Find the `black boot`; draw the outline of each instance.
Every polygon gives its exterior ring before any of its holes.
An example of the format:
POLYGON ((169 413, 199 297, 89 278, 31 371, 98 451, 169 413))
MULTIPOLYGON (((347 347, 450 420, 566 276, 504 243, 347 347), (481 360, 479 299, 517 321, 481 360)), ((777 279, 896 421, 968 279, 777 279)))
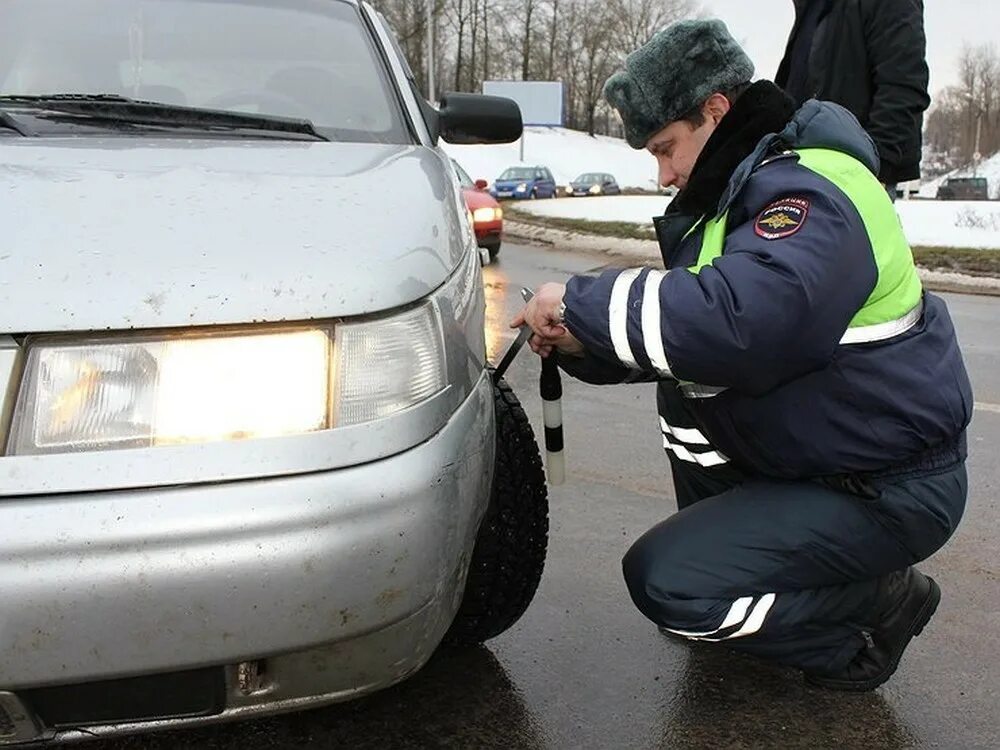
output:
POLYGON ((903 653, 912 638, 919 635, 934 613, 940 601, 940 589, 933 579, 911 567, 888 575, 880 581, 877 597, 879 616, 871 630, 862 632, 867 644, 841 671, 833 673, 806 673, 806 682, 828 689, 860 692, 872 690, 887 681, 895 671, 903 653))

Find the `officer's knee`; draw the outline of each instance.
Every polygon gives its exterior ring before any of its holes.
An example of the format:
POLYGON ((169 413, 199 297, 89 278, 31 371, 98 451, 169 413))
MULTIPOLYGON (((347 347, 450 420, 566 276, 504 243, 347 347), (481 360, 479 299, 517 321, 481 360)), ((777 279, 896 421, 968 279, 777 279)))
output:
POLYGON ((678 570, 668 530, 656 527, 645 534, 632 545, 622 560, 623 573, 627 588, 636 607, 649 619, 659 624, 669 624, 670 603, 675 597, 674 584, 678 570))

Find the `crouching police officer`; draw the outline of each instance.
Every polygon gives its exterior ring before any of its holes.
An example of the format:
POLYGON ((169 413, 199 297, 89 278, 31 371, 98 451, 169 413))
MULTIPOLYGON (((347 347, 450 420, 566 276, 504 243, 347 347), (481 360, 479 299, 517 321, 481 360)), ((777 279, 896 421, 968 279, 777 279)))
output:
POLYGON ((880 165, 871 141, 851 114, 837 105, 811 100, 799 108, 770 81, 750 83, 754 66, 720 21, 682 21, 659 32, 605 84, 605 97, 620 112, 630 146, 646 149, 658 160, 660 183, 681 188, 665 215, 654 220, 666 269, 622 269, 543 286, 513 323, 533 327, 532 349, 546 357, 557 350, 561 367, 591 384, 658 380, 658 408, 664 443, 670 460, 680 510, 636 541, 623 561, 626 582, 636 606, 666 633, 727 646, 802 669, 810 682, 832 689, 869 691, 891 677, 907 644, 925 627, 941 600, 938 584, 911 566, 937 551, 954 532, 964 509, 967 490, 965 433, 974 400, 945 302, 923 291, 895 211, 876 177, 880 165))

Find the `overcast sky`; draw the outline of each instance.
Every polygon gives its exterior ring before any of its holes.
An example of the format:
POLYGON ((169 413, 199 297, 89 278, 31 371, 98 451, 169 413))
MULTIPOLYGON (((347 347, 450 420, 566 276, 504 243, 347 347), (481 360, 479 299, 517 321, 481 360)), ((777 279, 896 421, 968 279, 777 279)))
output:
MULTIPOLYGON (((1000 49, 1000 3, 995 0, 925 0, 925 30, 927 38, 927 54, 930 71, 930 89, 932 96, 946 86, 957 83, 957 59, 964 41, 970 44, 995 43, 1000 49)), ((707 13, 725 21, 733 34, 743 45, 757 67, 756 77, 773 79, 782 56, 794 16, 792 0, 699 0, 707 13)))

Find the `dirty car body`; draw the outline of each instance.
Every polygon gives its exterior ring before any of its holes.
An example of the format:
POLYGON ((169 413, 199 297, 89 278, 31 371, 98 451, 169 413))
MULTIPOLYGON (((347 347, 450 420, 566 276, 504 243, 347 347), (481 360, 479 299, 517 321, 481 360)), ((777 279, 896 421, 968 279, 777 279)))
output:
POLYGON ((201 723, 340 700, 393 684, 419 668, 436 648, 456 612, 492 475, 494 410, 483 344, 484 305, 478 256, 455 175, 379 14, 351 0, 109 0, 102 2, 11 0, 0 8, 0 214, 5 231, 0 264, 0 745, 201 723))

